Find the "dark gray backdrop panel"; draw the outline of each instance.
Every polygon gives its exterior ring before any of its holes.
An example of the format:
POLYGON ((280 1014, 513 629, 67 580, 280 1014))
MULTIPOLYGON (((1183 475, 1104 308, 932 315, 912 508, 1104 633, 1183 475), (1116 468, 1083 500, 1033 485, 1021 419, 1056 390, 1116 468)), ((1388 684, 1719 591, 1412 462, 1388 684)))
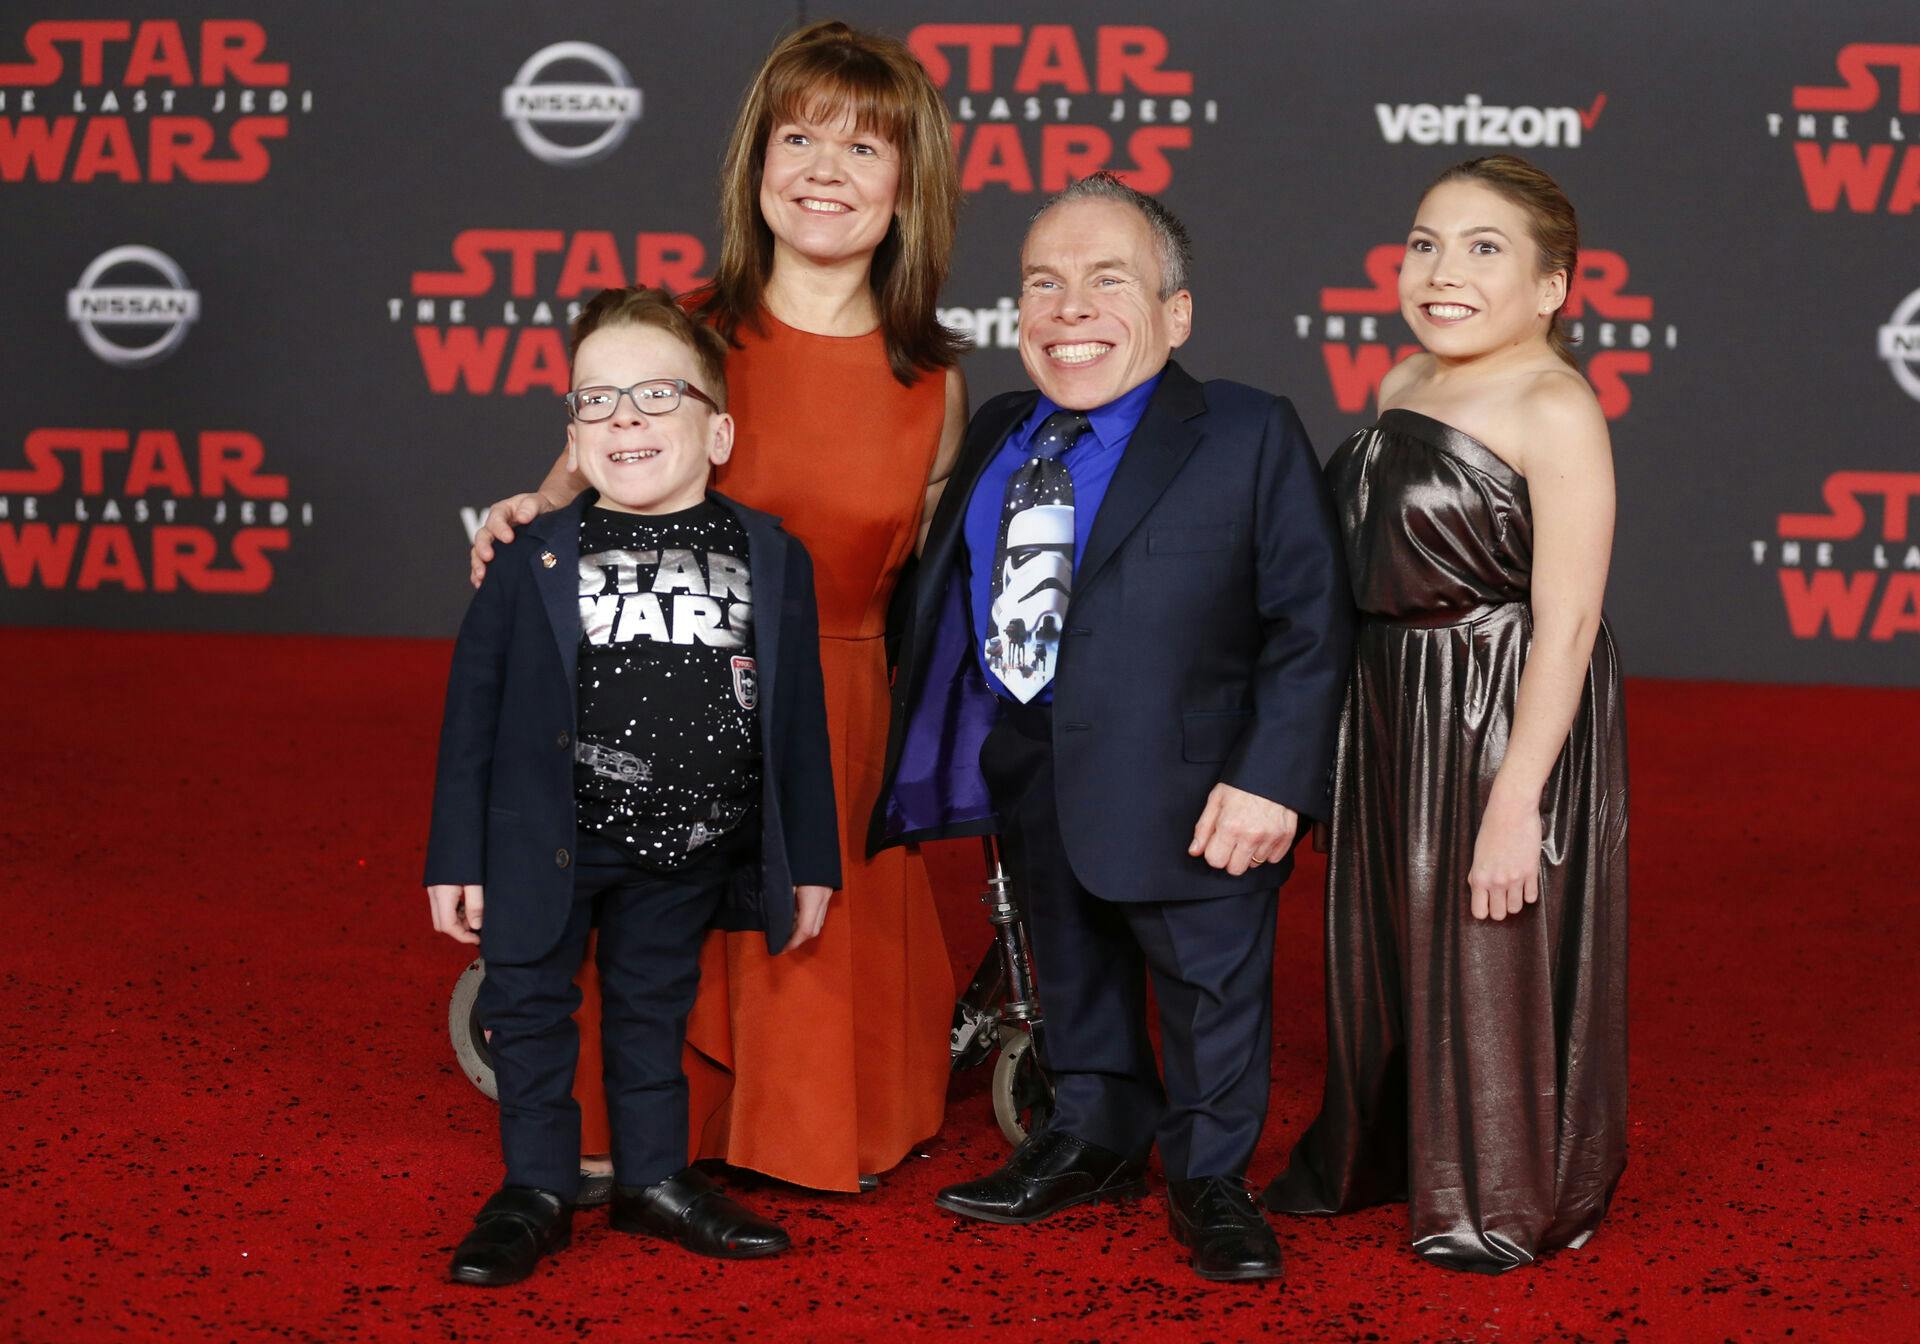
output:
MULTIPOLYGON (((1363 383, 1337 388, 1328 362, 1379 357, 1408 338, 1397 313, 1361 314, 1326 289, 1368 289, 1367 252, 1401 241, 1423 185, 1446 164, 1501 145, 1391 143, 1383 129, 1422 104, 1584 112, 1578 142, 1518 147, 1560 177, 1581 211, 1584 244, 1623 277, 1613 346, 1588 312, 1586 356, 1610 403, 1622 505, 1609 605, 1632 673, 1762 680, 1920 684, 1920 570, 1901 570, 1920 525, 1883 501, 1920 486, 1920 406, 1875 351, 1877 331, 1920 286, 1911 212, 1889 207, 1893 180, 1919 157, 1920 105, 1902 109, 1898 66, 1876 68, 1840 150, 1830 113, 1817 119, 1812 153, 1884 157, 1889 171, 1865 209, 1813 209, 1796 162, 1795 87, 1841 87, 1836 61, 1850 43, 1898 44, 1920 53, 1920 18, 1909 4, 1616 5, 1586 10, 1507 3, 1412 5, 982 3, 856 0, 837 13, 914 39, 940 59, 971 193, 947 305, 983 335, 967 369, 976 402, 1023 379, 997 310, 1013 296, 1018 237, 1053 172, 1094 161, 1059 153, 1108 138, 1112 167, 1169 171, 1163 194, 1191 223, 1198 250, 1195 338, 1181 357, 1197 372, 1268 386, 1294 397, 1323 454, 1367 417, 1363 383), (1829 477, 1852 472, 1860 532, 1783 557, 1780 514, 1822 514, 1829 477), (1101 92, 1103 45, 1164 41, 1166 57, 1116 95, 1101 92), (1797 637, 1785 593, 1807 594, 1797 637), (1171 128, 1186 144, 1134 152, 1171 128), (1647 368, 1605 376, 1643 352, 1647 368), (1636 321, 1653 343, 1633 350, 1636 321)), ((0 472, 24 467, 27 434, 55 425, 251 430, 312 519, 274 559, 272 587, 253 595, 9 585, 4 619, 19 623, 435 634, 450 631, 462 606, 460 511, 535 482, 561 440, 549 394, 433 394, 414 348, 413 318, 388 319, 415 272, 451 270, 454 236, 478 228, 611 232, 630 263, 636 233, 694 233, 710 249, 716 162, 741 83, 800 7, 776 3, 694 7, 648 4, 465 6, 455 19, 421 5, 348 19, 293 6, 248 6, 314 110, 294 115, 264 180, 250 185, 0 182, 7 364, 0 404, 0 472), (500 114, 501 90, 529 55, 564 40, 590 41, 620 57, 643 92, 643 115, 624 143, 597 168, 552 168, 523 149, 500 114), (203 314, 175 356, 147 370, 112 369, 89 354, 65 316, 66 296, 93 257, 126 241, 151 244, 179 261, 202 296, 203 314)), ((0 25, 0 61, 20 60, 28 22, 62 16, 45 6, 0 25)), ((75 526, 73 471, 60 489, 37 491, 41 519, 75 526)), ((468 304, 475 325, 498 324, 505 280, 468 304)), ((34 490, 0 487, 13 529, 34 490)), ((561 263, 538 263, 533 296, 551 295, 561 263)))

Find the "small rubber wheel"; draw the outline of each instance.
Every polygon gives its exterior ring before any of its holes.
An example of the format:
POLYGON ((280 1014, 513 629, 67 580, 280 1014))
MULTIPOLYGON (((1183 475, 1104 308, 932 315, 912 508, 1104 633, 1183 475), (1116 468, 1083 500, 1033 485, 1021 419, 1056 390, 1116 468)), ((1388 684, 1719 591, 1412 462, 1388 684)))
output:
POLYGON ((1003 1135, 1011 1145, 1018 1146, 1034 1130, 1044 1125, 1052 1110, 1052 1093, 1032 1047, 1032 1037, 1025 1028, 1004 1025, 1001 1030, 1001 1050, 994 1070, 990 1092, 996 1121, 1003 1135))
POLYGON ((489 1098, 497 1102, 498 1090, 486 1033, 477 1016, 477 1001, 480 988, 485 978, 485 965, 483 959, 476 959, 462 972, 455 985, 449 1005, 448 1026, 454 1053, 463 1071, 476 1088, 489 1098))

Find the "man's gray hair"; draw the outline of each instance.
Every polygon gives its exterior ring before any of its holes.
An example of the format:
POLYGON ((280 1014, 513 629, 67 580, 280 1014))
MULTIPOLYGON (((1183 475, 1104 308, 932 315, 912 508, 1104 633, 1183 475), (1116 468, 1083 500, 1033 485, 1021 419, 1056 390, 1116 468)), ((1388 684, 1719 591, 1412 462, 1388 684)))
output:
POLYGON ((1134 189, 1109 171, 1102 170, 1076 180, 1044 202, 1029 220, 1029 230, 1048 212, 1058 206, 1081 200, 1110 200, 1131 206, 1140 212, 1149 225, 1158 259, 1161 279, 1159 298, 1165 300, 1180 290, 1188 288, 1192 259, 1191 242, 1186 228, 1177 216, 1156 197, 1134 189))

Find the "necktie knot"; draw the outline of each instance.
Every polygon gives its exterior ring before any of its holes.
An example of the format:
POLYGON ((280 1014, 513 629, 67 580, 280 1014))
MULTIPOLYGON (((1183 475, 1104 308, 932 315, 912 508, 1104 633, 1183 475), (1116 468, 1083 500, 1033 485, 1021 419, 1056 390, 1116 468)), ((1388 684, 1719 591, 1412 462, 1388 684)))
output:
POLYGON ((1062 455, 1084 434, 1091 431, 1090 420, 1086 412, 1062 409, 1051 414, 1042 422, 1029 445, 1029 455, 1044 459, 1055 459, 1062 455))

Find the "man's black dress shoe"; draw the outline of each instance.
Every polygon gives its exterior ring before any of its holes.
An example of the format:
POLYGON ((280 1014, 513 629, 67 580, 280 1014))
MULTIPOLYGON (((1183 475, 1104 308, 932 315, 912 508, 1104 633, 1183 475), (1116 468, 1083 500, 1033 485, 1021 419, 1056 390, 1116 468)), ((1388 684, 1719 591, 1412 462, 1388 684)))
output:
POLYGON ((556 1194, 531 1187, 505 1186, 483 1205, 470 1232, 455 1251, 449 1272, 455 1282, 484 1286, 503 1286, 527 1279, 543 1256, 570 1244, 572 1209, 556 1194))
POLYGON ((1063 1132, 1046 1131, 1029 1137, 999 1170, 985 1178, 950 1186, 940 1191, 934 1200, 939 1207, 964 1216, 993 1223, 1020 1225, 1034 1223, 1064 1209, 1086 1202, 1137 1198, 1145 1193, 1144 1161, 1134 1161, 1063 1132))
POLYGON ((725 1194, 709 1177, 690 1167, 664 1181, 648 1187, 614 1187, 610 1220, 615 1229, 670 1240, 697 1254, 726 1259, 745 1259, 772 1255, 790 1248, 790 1238, 779 1226, 752 1213, 725 1194))
POLYGON ((1242 1182, 1233 1177, 1215 1176, 1168 1182, 1171 1232, 1177 1241, 1191 1250, 1191 1264, 1196 1273, 1209 1280, 1234 1281, 1276 1278, 1282 1274, 1282 1255, 1273 1231, 1242 1182))

